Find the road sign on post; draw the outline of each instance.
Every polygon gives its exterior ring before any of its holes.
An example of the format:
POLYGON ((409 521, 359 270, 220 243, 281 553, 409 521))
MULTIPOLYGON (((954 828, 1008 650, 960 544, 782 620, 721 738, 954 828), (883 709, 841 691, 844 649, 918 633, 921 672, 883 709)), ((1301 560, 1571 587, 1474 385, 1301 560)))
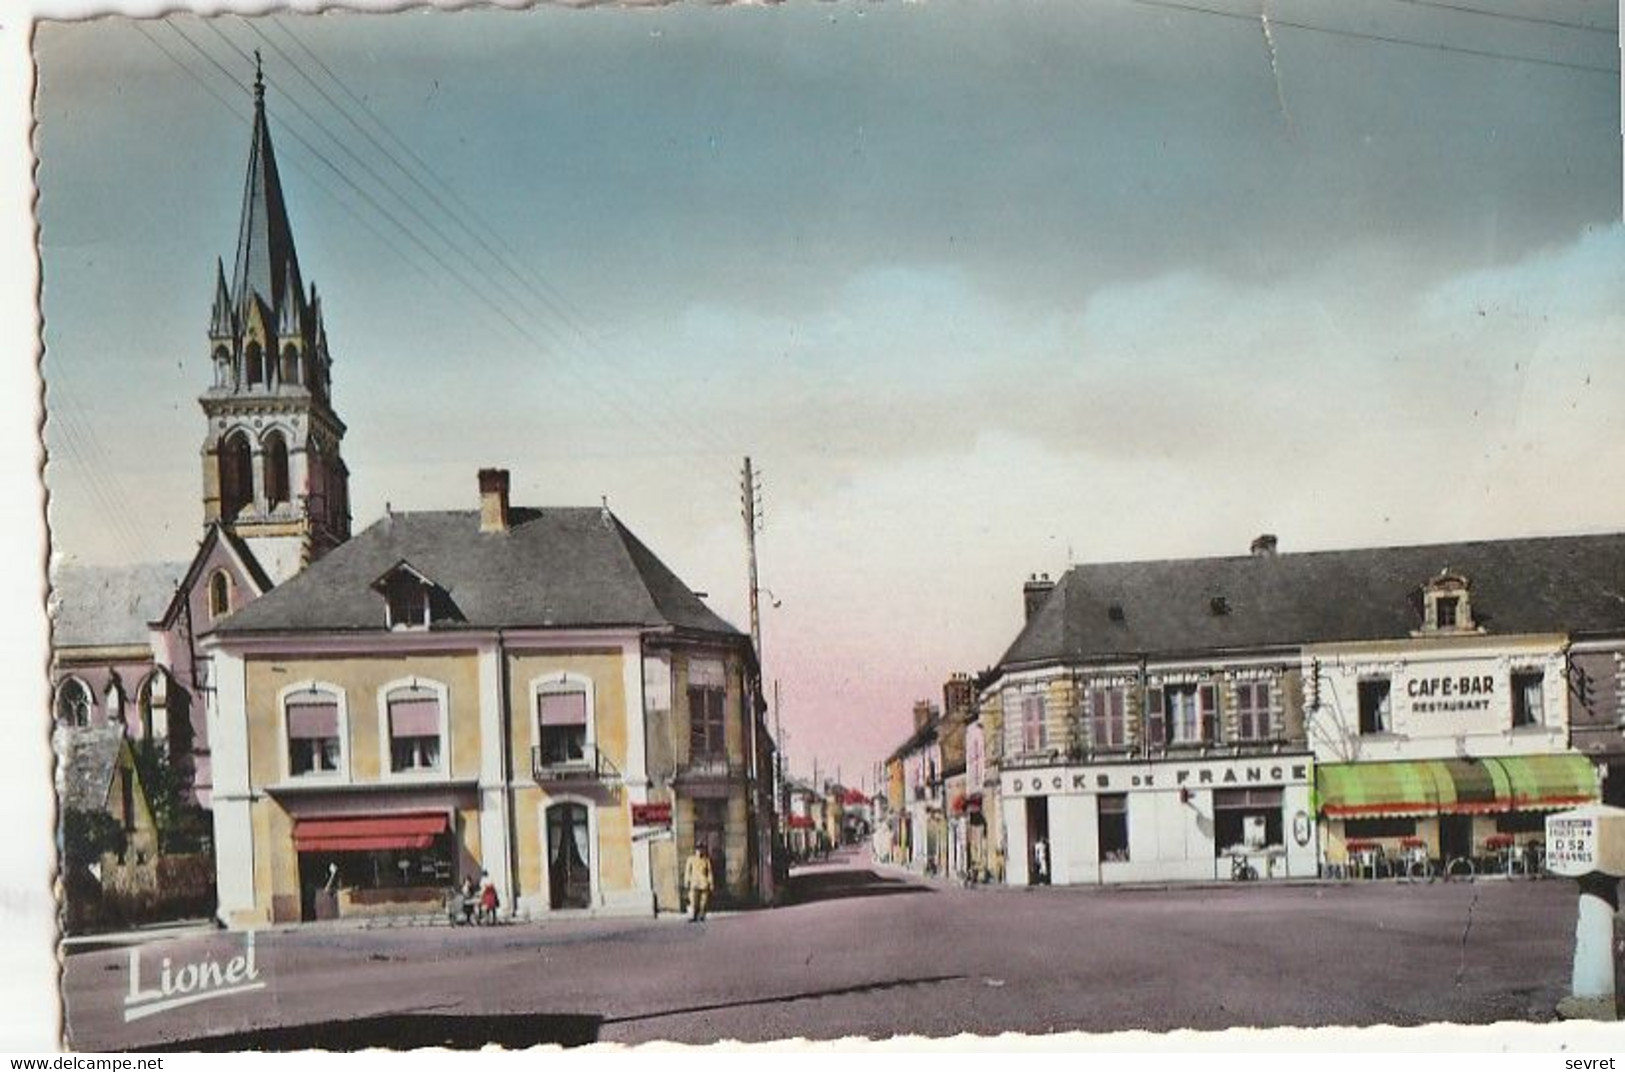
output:
POLYGON ((1576 879, 1580 889, 1571 995, 1558 1003, 1558 1014, 1571 1019, 1617 1020, 1618 1016, 1613 943, 1619 879, 1625 872, 1625 810, 1603 805, 1590 805, 1546 817, 1547 868, 1557 875, 1576 879))

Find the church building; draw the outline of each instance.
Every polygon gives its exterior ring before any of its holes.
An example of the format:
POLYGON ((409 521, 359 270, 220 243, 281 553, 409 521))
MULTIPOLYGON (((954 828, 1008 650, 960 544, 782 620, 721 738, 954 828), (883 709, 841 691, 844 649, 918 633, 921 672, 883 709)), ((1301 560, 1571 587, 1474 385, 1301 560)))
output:
POLYGON ((211 378, 199 401, 207 423, 201 450, 204 534, 190 562, 96 568, 61 562, 52 575, 54 719, 59 734, 121 722, 132 740, 159 740, 182 775, 189 800, 207 807, 212 800, 212 758, 202 696, 209 686, 197 638, 349 537, 348 471, 341 452, 345 427, 331 403, 331 359, 317 291, 303 282, 265 112, 263 78, 256 71, 254 115, 235 257, 229 282, 220 261, 208 324, 211 378))
MULTIPOLYGON (((682 862, 698 845, 712 858, 720 904, 770 900, 773 743, 765 728, 759 666, 749 637, 719 617, 605 507, 510 506, 507 470, 480 470, 478 510, 388 513, 352 539, 349 493, 322 301, 301 273, 267 121, 263 79, 255 74, 253 130, 232 272, 219 262, 208 324, 209 383, 199 400, 207 423, 201 450, 204 536, 189 565, 163 568, 164 592, 147 573, 127 583, 143 595, 121 618, 130 637, 94 636, 95 649, 58 645, 59 711, 74 728, 125 718, 121 681, 141 680, 141 716, 130 733, 164 737, 189 774, 193 799, 211 810, 219 919, 241 926, 328 918, 433 913, 452 884, 487 873, 507 915, 677 910, 682 862), (93 673, 95 658, 123 660, 93 673)), ((59 575, 59 626, 95 615, 74 602, 71 569, 59 575)))

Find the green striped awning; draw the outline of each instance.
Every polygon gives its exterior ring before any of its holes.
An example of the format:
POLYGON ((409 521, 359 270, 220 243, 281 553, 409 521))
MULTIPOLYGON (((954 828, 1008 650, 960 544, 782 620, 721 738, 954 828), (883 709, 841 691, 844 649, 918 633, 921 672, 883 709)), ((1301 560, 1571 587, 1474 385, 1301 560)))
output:
POLYGON ((1406 816, 1439 813, 1467 814, 1566 808, 1599 800, 1597 769, 1581 754, 1561 754, 1490 758, 1330 764, 1316 765, 1317 794, 1321 811, 1328 817, 1406 816))

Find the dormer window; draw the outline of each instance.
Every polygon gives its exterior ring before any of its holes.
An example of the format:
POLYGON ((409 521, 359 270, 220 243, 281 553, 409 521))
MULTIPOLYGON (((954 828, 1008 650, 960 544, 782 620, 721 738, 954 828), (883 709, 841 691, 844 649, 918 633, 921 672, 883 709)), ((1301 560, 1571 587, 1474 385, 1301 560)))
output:
POLYGON ((384 597, 387 627, 392 630, 413 629, 425 629, 429 627, 437 606, 449 606, 449 600, 435 598, 441 594, 437 585, 424 574, 403 560, 395 565, 373 582, 372 587, 384 597))
POLYGON ((389 628, 427 627, 429 620, 428 608, 429 604, 426 586, 408 579, 402 579, 391 586, 387 593, 389 628))
POLYGON ((1471 612, 1469 584, 1465 577, 1446 568, 1423 588, 1423 617, 1421 633, 1456 633, 1477 631, 1471 612))

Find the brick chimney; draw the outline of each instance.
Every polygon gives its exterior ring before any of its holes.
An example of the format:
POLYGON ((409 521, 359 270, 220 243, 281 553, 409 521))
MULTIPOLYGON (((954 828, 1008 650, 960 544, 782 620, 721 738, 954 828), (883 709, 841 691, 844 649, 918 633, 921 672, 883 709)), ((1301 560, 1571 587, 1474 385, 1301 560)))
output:
POLYGON ((934 705, 928 700, 920 700, 915 702, 913 709, 913 725, 916 732, 922 729, 932 721, 936 713, 934 705))
POLYGON ((509 531, 509 472, 505 469, 480 469, 478 475, 480 498, 480 531, 484 533, 509 531))
POLYGON ((950 716, 969 712, 973 704, 975 693, 974 683, 968 673, 955 672, 943 686, 943 711, 950 716))
POLYGON ((1047 573, 1031 575, 1023 587, 1025 611, 1025 620, 1029 622, 1041 608, 1055 587, 1055 582, 1051 580, 1047 573))
POLYGON ((1258 536, 1250 543, 1250 554, 1255 557, 1273 557, 1277 552, 1278 541, 1276 535, 1266 533, 1258 536))

